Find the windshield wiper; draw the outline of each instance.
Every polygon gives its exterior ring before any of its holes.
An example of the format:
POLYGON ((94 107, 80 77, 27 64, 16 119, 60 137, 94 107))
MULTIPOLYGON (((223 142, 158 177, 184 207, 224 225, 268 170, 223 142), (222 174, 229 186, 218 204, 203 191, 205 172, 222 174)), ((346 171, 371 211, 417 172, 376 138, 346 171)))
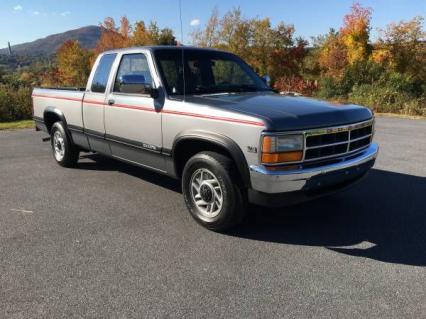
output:
POLYGON ((215 94, 235 93, 252 92, 259 92, 272 91, 272 89, 270 88, 264 88, 258 87, 254 85, 232 85, 228 86, 224 86, 220 87, 216 86, 206 87, 198 87, 196 91, 195 92, 187 93, 196 95, 215 94))

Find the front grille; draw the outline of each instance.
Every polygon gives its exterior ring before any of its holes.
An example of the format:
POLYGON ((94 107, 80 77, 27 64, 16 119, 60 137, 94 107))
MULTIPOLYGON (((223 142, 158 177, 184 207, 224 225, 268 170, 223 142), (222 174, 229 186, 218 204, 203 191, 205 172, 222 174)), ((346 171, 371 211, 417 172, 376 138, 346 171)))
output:
POLYGON ((348 139, 349 133, 347 130, 346 132, 342 132, 336 133, 311 136, 306 140, 306 146, 309 147, 314 147, 323 145, 330 144, 347 141, 348 139))
POLYGON ((359 123, 345 126, 315 130, 305 132, 305 148, 304 161, 309 162, 336 157, 359 151, 369 146, 371 142, 373 133, 373 121, 359 123))
POLYGON ((347 150, 347 143, 343 144, 340 144, 328 146, 320 147, 312 149, 307 149, 305 155, 305 159, 308 160, 325 157, 332 156, 332 155, 345 153, 347 150))

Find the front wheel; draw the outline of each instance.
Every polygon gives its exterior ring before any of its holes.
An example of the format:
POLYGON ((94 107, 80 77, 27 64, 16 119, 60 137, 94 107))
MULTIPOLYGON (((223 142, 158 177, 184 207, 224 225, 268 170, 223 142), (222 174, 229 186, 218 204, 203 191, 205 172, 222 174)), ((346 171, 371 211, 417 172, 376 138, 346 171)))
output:
POLYGON ((214 152, 201 152, 189 159, 184 168, 182 179, 182 188, 185 202, 193 218, 200 224, 209 229, 216 231, 224 231, 241 222, 246 212, 246 199, 244 195, 244 190, 241 186, 239 176, 235 174, 236 170, 231 159, 221 154, 214 152))
POLYGON ((62 122, 57 122, 52 125, 51 131, 51 142, 53 154, 55 159, 58 164, 64 167, 74 167, 78 160, 79 156, 79 152, 78 148, 74 145, 67 134, 66 134, 64 126, 62 122))

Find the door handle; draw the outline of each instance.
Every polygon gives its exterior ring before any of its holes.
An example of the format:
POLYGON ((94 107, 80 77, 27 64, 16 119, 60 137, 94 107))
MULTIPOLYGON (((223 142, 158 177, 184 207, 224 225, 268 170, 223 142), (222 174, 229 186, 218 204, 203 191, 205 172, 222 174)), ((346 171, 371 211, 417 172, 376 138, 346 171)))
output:
POLYGON ((116 102, 112 99, 109 99, 108 101, 108 105, 112 105, 116 102))

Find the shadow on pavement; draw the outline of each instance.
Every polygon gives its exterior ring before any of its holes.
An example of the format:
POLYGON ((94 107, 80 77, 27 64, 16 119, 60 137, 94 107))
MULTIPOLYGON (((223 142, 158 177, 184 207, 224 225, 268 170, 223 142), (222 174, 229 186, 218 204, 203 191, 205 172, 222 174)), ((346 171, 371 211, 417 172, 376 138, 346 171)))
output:
MULTIPOLYGON (((269 209, 261 207, 251 207, 245 223, 226 235, 243 238, 278 243, 327 247, 331 250, 349 255, 369 258, 385 262, 422 266, 426 266, 426 178, 380 170, 372 169, 367 178, 347 191, 296 206, 276 209, 269 209)), ((118 171, 134 176, 176 192, 181 192, 180 183, 173 179, 144 169, 95 155, 84 155, 95 162, 79 162, 78 169, 118 171)))
POLYGON ((278 243, 315 246, 323 246, 334 251, 354 256, 364 257, 386 262, 422 266, 426 266, 426 178, 372 169, 368 177, 363 181, 347 191, 296 206, 277 209, 267 209, 260 207, 254 207, 246 222, 229 235, 245 238, 278 243))

